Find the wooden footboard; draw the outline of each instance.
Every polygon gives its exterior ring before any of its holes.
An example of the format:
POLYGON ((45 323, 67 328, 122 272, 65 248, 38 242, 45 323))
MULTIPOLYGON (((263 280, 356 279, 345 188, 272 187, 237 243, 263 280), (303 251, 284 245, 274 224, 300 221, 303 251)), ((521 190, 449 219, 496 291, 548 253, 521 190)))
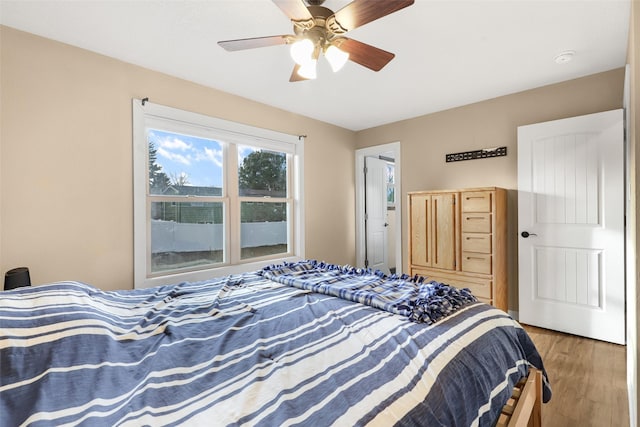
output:
POLYGON ((496 425, 498 427, 541 427, 542 385, 542 372, 534 368, 531 368, 527 377, 522 378, 515 386, 511 397, 504 407, 496 425))

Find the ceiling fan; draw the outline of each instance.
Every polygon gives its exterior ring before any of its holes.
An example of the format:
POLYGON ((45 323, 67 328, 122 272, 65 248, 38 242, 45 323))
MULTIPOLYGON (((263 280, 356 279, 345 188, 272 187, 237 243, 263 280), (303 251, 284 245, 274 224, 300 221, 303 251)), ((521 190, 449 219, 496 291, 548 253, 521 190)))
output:
POLYGON ((334 71, 338 71, 348 59, 374 71, 379 71, 394 58, 394 54, 367 44, 345 37, 345 33, 370 22, 388 15, 413 4, 415 0, 355 0, 336 12, 322 6, 325 0, 272 0, 292 21, 294 34, 221 41, 217 43, 229 52, 285 44, 291 44, 291 54, 295 62, 294 68, 290 78, 291 82, 316 78, 316 66, 320 53, 324 55, 334 71))

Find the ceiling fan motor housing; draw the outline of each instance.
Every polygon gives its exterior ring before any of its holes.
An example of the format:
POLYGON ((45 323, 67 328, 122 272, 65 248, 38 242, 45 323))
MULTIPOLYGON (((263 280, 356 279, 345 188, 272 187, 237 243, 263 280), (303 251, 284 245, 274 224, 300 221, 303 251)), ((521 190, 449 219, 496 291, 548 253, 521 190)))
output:
MULTIPOLYGON (((309 6, 309 11, 313 18, 306 21, 293 21, 294 25, 294 32, 299 39, 306 38, 312 41, 317 48, 324 49, 329 45, 336 35, 341 33, 339 27, 329 22, 333 16, 333 11, 327 8, 320 6, 309 6), (338 28, 337 32, 332 31, 334 28, 338 28)), ((289 41, 289 43, 293 42, 294 40, 289 41)))

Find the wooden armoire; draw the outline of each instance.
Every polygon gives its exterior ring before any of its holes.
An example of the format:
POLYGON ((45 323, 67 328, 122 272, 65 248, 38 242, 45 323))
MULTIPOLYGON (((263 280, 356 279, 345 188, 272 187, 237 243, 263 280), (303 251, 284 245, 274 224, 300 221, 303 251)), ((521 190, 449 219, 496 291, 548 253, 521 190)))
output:
POLYGON ((505 311, 508 310, 506 233, 507 229, 506 202, 506 189, 493 187, 452 190, 408 192, 409 228, 408 272, 412 275, 419 275, 460 288, 469 288, 478 299, 493 305, 505 311))

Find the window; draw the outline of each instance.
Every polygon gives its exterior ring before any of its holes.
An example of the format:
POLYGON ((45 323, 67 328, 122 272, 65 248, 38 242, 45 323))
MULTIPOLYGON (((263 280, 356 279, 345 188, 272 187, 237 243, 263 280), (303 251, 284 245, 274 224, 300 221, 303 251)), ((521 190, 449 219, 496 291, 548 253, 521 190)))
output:
POLYGON ((198 280, 255 269, 264 264, 303 257, 303 235, 301 189, 303 144, 297 137, 226 121, 134 99, 134 227, 135 287, 145 287, 188 280, 198 280))
POLYGON ((240 258, 243 260, 257 257, 288 253, 287 232, 289 221, 290 200, 287 196, 288 192, 288 166, 287 153, 264 150, 257 147, 238 146, 238 191, 240 199, 240 233, 241 251, 240 258))
POLYGON ((395 209, 395 167, 394 163, 388 162, 386 166, 386 174, 387 196, 387 203, 388 209, 392 210, 395 209))

